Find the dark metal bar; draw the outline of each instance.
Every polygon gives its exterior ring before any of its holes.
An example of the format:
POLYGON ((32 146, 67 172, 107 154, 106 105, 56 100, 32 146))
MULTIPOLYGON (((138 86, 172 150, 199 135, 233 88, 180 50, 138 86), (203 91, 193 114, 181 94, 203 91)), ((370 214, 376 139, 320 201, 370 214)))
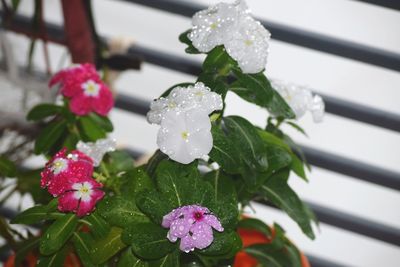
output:
POLYGON ((306 254, 308 255, 306 255, 308 259, 311 266, 314 267, 347 267, 344 265, 338 264, 312 255, 306 254))
MULTIPOLYGON (((392 113, 377 109, 374 109, 367 106, 321 94, 325 101, 327 112, 377 126, 396 131, 400 131, 400 116, 392 113)), ((198 76, 197 75, 201 72, 201 64, 193 60, 190 60, 184 57, 170 54, 136 45, 127 50, 130 56, 135 56, 142 55, 145 61, 149 63, 184 73, 198 76)), ((61 27, 54 24, 47 23, 48 34, 51 41, 62 43, 64 39, 63 35, 63 31, 61 27)), ((30 21, 27 17, 21 16, 15 16, 13 23, 13 27, 19 29, 30 28, 30 21)), ((27 34, 24 30, 22 33, 27 34)))
POLYGON ((355 1, 363 2, 374 5, 388 8, 396 10, 400 10, 400 1, 396 0, 357 0, 355 1))
MULTIPOLYGON (((400 54, 389 51, 376 48, 353 42, 307 31, 293 27, 265 20, 259 20, 265 27, 271 31, 273 39, 320 51, 374 65, 398 71, 400 71, 400 54)), ((128 2, 137 4, 188 17, 190 17, 196 12, 206 8, 206 6, 187 1, 186 2, 175 0, 165 0, 161 1, 155 0, 123 0, 128 2)))
MULTIPOLYGON (((332 226, 343 229, 365 236, 398 246, 400 246, 400 229, 390 226, 379 223, 346 213, 340 211, 316 204, 307 202, 305 203, 313 210, 317 217, 320 222, 325 223, 332 226)), ((273 208, 278 209, 269 202, 262 200, 257 200, 256 202, 267 206, 273 208)))
POLYGON ((340 156, 330 153, 306 146, 301 146, 302 149, 309 163, 313 165, 321 168, 353 177, 363 181, 372 183, 396 190, 400 190, 400 173, 388 170, 348 158, 340 156))

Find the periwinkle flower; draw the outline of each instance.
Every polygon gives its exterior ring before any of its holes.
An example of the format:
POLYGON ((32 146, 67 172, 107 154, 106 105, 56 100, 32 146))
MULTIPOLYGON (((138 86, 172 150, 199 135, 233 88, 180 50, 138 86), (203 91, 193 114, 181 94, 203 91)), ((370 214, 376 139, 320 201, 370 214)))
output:
POLYGON ((313 121, 317 123, 322 121, 324 114, 325 109, 325 105, 323 100, 318 94, 313 94, 309 88, 303 86, 299 86, 289 83, 284 82, 277 80, 272 80, 271 83, 273 87, 285 100, 292 109, 296 115, 296 119, 300 119, 308 111, 310 111, 313 117, 313 121))
POLYGON ((48 192, 54 196, 57 196, 65 191, 68 186, 70 182, 75 182, 87 177, 91 177, 93 173, 93 163, 92 159, 85 154, 81 152, 76 150, 71 152, 67 154, 67 150, 65 148, 56 153, 54 157, 47 162, 44 169, 41 173, 41 188, 47 188, 48 192))
POLYGON ((60 91, 62 95, 70 100, 69 106, 71 111, 75 114, 81 116, 89 114, 90 112, 94 112, 102 116, 106 116, 114 105, 114 102, 112 93, 105 83, 101 79, 93 64, 81 64, 60 71, 53 76, 49 83, 50 88, 58 83, 62 86, 60 91))
POLYGON ((186 205, 173 210, 163 217, 162 226, 169 229, 167 237, 171 242, 175 242, 180 238, 180 250, 181 250, 187 253, 194 250, 195 248, 200 249, 207 248, 213 241, 213 228, 219 232, 223 232, 224 230, 218 218, 210 212, 208 208, 197 205, 186 205))
POLYGON ((231 4, 221 3, 210 7, 206 10, 199 11, 193 16, 192 23, 193 27, 187 37, 192 41, 193 46, 202 52, 208 52, 218 45, 223 45, 230 56, 237 61, 239 66, 244 73, 257 73, 261 71, 265 68, 267 61, 270 35, 269 31, 264 28, 259 21, 253 19, 244 1, 239 0, 231 4))

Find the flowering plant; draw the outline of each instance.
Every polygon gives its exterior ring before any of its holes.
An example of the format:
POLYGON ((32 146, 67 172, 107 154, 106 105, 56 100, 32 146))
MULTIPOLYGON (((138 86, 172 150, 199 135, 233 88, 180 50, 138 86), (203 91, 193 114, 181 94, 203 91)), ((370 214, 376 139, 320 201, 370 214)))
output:
POLYGON ((283 228, 276 224, 271 228, 260 220, 243 216, 245 208, 254 200, 266 201, 287 213, 308 237, 315 238, 311 222, 316 220, 311 210, 300 199, 288 184, 291 172, 307 182, 305 169, 307 165, 294 141, 279 128, 285 123, 303 131, 293 120, 303 115, 309 109, 319 121, 323 113, 323 101, 303 88, 287 88, 280 84, 270 82, 264 73, 268 49, 269 33, 260 23, 252 18, 243 0, 230 4, 221 3, 194 14, 192 28, 180 36, 180 40, 187 45, 187 53, 206 53, 201 72, 196 82, 176 85, 167 90, 161 97, 152 101, 147 118, 149 123, 160 126, 157 139, 158 149, 145 165, 135 166, 129 154, 115 149, 115 141, 106 137, 114 128, 106 116, 113 104, 112 94, 92 65, 85 64, 73 67, 55 75, 49 85, 59 84, 62 97, 61 105, 43 104, 36 107, 28 114, 28 119, 41 122, 45 125, 35 144, 35 153, 46 155, 49 160, 40 174, 40 185, 48 191, 47 198, 36 198, 38 204, 15 217, 11 223, 40 225, 42 231, 39 237, 35 236, 17 243, 15 261, 17 265, 32 251, 39 257, 38 266, 61 266, 69 254, 77 255, 83 266, 235 266, 303 266, 304 257, 285 235, 283 228), (265 128, 259 128, 240 116, 224 116, 227 92, 233 92, 245 100, 268 110, 269 114, 265 128), (245 242, 242 233, 255 231, 263 236, 262 242, 245 242), (249 259, 244 265, 242 258, 249 259))

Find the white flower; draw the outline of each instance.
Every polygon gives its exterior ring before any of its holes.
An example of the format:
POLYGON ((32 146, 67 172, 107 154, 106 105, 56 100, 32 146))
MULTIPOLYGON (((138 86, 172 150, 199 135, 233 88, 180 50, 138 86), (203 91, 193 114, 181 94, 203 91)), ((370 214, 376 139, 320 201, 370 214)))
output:
POLYGON ((313 117, 313 121, 317 123, 322 121, 324 115, 324 111, 325 107, 323 100, 319 95, 313 95, 310 89, 303 86, 299 86, 292 84, 276 80, 272 80, 271 83, 274 89, 283 97, 294 112, 296 116, 296 119, 300 119, 307 111, 311 112, 313 117))
POLYGON ((266 66, 268 53, 270 34, 260 23, 251 17, 245 1, 237 1, 232 4, 220 3, 209 8, 196 13, 193 17, 192 22, 193 27, 188 36, 194 46, 201 52, 208 52, 218 45, 224 45, 229 55, 238 62, 239 66, 244 73, 257 73, 263 70, 266 66))
POLYGON ((243 73, 257 73, 263 70, 266 66, 269 48, 270 33, 260 23, 249 16, 245 16, 240 18, 235 31, 228 37, 224 43, 227 52, 232 58, 236 60, 243 73))
POLYGON ((193 27, 188 36, 194 46, 201 52, 208 52, 215 47, 224 43, 224 38, 226 34, 234 29, 234 25, 240 15, 245 12, 246 7, 244 2, 238 1, 233 4, 221 3, 209 7, 208 9, 197 12, 192 19, 192 23, 193 27))
POLYGON ((211 123, 207 113, 201 109, 192 109, 187 111, 176 111, 172 110, 165 113, 161 123, 161 127, 158 133, 157 143, 161 151, 166 154, 172 159, 183 164, 187 164, 196 159, 201 158, 206 155, 211 151, 213 145, 213 141, 211 133, 211 123))
POLYGON ((212 113, 213 111, 222 109, 223 103, 221 96, 215 92, 211 92, 210 88, 206 87, 203 83, 199 82, 194 85, 195 86, 181 87, 179 86, 173 89, 170 93, 167 98, 160 98, 153 101, 150 106, 150 110, 147 114, 147 119, 149 123, 156 124, 161 124, 165 113, 169 111, 185 111, 196 108, 197 109, 202 109, 208 114, 212 113))
POLYGON ((88 156, 93 159, 94 166, 99 166, 100 162, 101 162, 104 155, 108 152, 114 151, 116 146, 116 139, 107 138, 105 139, 100 139, 98 140, 94 143, 90 142, 86 143, 79 141, 77 145, 77 149, 88 156))

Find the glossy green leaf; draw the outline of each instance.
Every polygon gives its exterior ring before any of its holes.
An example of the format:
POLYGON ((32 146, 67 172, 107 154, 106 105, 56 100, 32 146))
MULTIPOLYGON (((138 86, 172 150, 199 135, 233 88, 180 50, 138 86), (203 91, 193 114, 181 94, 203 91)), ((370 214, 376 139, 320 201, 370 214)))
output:
POLYGON ((231 138, 235 145, 238 149, 243 161, 250 167, 258 170, 263 171, 267 170, 268 166, 268 162, 266 152, 264 148, 264 144, 257 131, 257 130, 250 122, 243 118, 236 116, 231 116, 223 118, 223 120, 228 132, 228 136, 231 138))
POLYGON ((213 138, 213 147, 209 155, 212 160, 218 163, 225 172, 230 173, 240 173, 241 158, 240 157, 236 147, 230 138, 226 136, 224 132, 217 125, 213 125, 211 131, 213 138))
POLYGON ((283 117, 287 119, 293 119, 296 117, 294 112, 286 102, 274 88, 272 98, 267 108, 269 112, 273 115, 277 117, 283 117))
POLYGON ((225 258, 223 257, 225 256, 230 255, 232 251, 231 251, 233 247, 237 242, 239 238, 240 241, 240 238, 238 234, 234 231, 225 231, 221 233, 214 231, 214 239, 212 244, 208 247, 202 250, 197 251, 200 255, 225 258))
POLYGON ((90 255, 90 254, 92 250, 92 240, 88 233, 76 233, 76 231, 73 235, 72 239, 74 247, 76 252, 79 257, 80 261, 84 267, 93 267, 97 266, 92 262, 90 255))
POLYGON ((42 130, 36 140, 34 150, 35 154, 45 153, 49 151, 53 146, 53 145, 57 143, 63 134, 67 129, 67 124, 65 120, 62 120, 58 121, 49 123, 49 125, 42 130))
POLYGON ((278 146, 267 146, 269 167, 268 171, 271 173, 275 172, 283 168, 291 165, 292 161, 292 156, 293 154, 282 148, 278 146))
POLYGON ((134 165, 133 158, 125 151, 115 150, 117 151, 109 152, 108 154, 108 158, 107 163, 108 170, 114 174, 118 174, 122 172, 125 172, 134 170, 134 165))
POLYGON ((171 209, 188 204, 190 204, 191 196, 193 193, 193 188, 197 188, 192 184, 199 177, 199 173, 195 165, 195 164, 184 165, 168 160, 164 160, 160 162, 156 170, 156 183, 159 190, 164 196, 167 200, 170 205, 171 209))
POLYGON ((274 204, 286 212, 299 226, 302 230, 309 238, 314 239, 315 237, 311 224, 311 219, 306 211, 305 211, 303 202, 300 199, 295 192, 291 189, 287 183, 288 171, 284 170, 270 177, 267 181, 261 188, 261 194, 264 196, 274 204))
POLYGON ((37 267, 59 267, 64 265, 64 263, 66 256, 67 250, 68 249, 64 248, 60 250, 51 255, 47 256, 40 256, 38 260, 37 267))
POLYGON ((237 202, 237 195, 235 187, 233 182, 231 178, 221 170, 215 170, 217 171, 213 171, 206 174, 203 179, 208 182, 213 186, 214 192, 213 197, 215 202, 229 203, 233 203, 236 204, 237 202))
POLYGON ((46 231, 43 235, 41 240, 40 247, 40 252, 44 255, 49 255, 54 253, 60 249, 64 245, 74 232, 76 227, 78 223, 78 217, 73 214, 67 214, 58 219, 53 223, 51 225, 46 231))
POLYGON ((287 265, 282 265, 280 260, 282 257, 282 252, 281 250, 277 250, 273 245, 269 244, 258 244, 256 245, 249 246, 245 248, 244 247, 244 251, 258 260, 262 265, 262 266, 279 267, 284 267, 287 265))
POLYGON ((235 65, 235 62, 229 55, 226 51, 224 47, 225 46, 220 45, 212 49, 208 54, 206 58, 203 63, 203 71, 213 73, 218 73, 218 75, 225 75, 229 74, 231 67, 235 65))
POLYGON ((113 129, 113 125, 109 118, 105 116, 101 116, 97 114, 92 112, 88 116, 98 125, 105 131, 108 132, 112 132, 114 128, 113 129))
POLYGON ((61 113, 63 107, 53 104, 39 104, 31 109, 27 115, 27 120, 34 121, 39 121, 50 116, 53 116, 61 113))
MULTIPOLYGON (((131 247, 128 247, 122 254, 118 262, 117 267, 149 267, 149 266, 148 262, 138 258, 133 254, 131 247)), ((170 265, 171 267, 174 265, 170 265)))
POLYGON ((84 141, 95 141, 106 137, 106 133, 101 126, 97 124, 95 120, 91 119, 93 118, 89 116, 84 116, 79 118, 79 125, 83 135, 87 139, 84 141))
POLYGON ((254 218, 247 218, 240 220, 238 224, 238 228, 241 229, 255 230, 260 232, 264 234, 265 236, 270 237, 271 237, 271 230, 269 226, 262 221, 258 219, 254 218))
POLYGON ((155 190, 145 190, 137 194, 136 199, 136 204, 139 209, 150 218, 153 222, 157 224, 161 224, 163 216, 168 213, 172 210, 171 206, 160 196, 160 193, 155 190))
POLYGON ((128 199, 117 195, 118 196, 107 197, 99 203, 97 207, 98 211, 107 222, 115 226, 124 227, 134 222, 143 222, 148 221, 148 217, 144 214, 137 208, 135 203, 132 199, 128 199))
POLYGON ((193 46, 191 41, 188 37, 188 33, 189 34, 191 30, 188 30, 179 35, 179 41, 187 45, 188 46, 185 50, 186 53, 191 54, 200 54, 201 52, 193 46))
POLYGON ((155 187, 153 182, 145 170, 145 166, 141 166, 136 168, 131 171, 126 172, 125 174, 121 176, 122 181, 121 192, 123 196, 130 199, 134 199, 137 194, 138 193, 142 191, 147 189, 149 190, 155 187))
POLYGON ((38 223, 44 220, 48 220, 60 218, 65 216, 65 214, 57 212, 56 211, 58 201, 55 199, 45 206, 44 205, 40 205, 34 206, 20 213, 14 218, 10 221, 10 223, 15 224, 33 224, 38 223))
POLYGON ((232 91, 247 101, 258 105, 262 107, 268 108, 271 101, 273 97, 273 90, 271 84, 263 73, 251 74, 245 74, 239 71, 234 71, 237 80, 230 86, 230 90, 232 91))
POLYGON ((0 156, 0 176, 7 177, 15 177, 17 173, 17 170, 15 164, 4 156, 0 156))
POLYGON ((295 123, 291 121, 286 121, 286 124, 290 125, 292 127, 297 130, 297 131, 301 133, 305 136, 308 137, 308 136, 304 129, 296 123, 295 123))
POLYGON ((228 86, 221 76, 215 75, 215 73, 211 72, 202 72, 198 77, 197 82, 201 82, 211 89, 211 91, 215 92, 222 96, 224 98, 226 95, 228 90, 228 86))
POLYGON ((291 170, 293 170, 298 176, 302 178, 306 181, 308 181, 306 173, 304 167, 304 163, 294 154, 292 154, 292 161, 290 166, 291 170))
MULTIPOLYGON (((109 220, 105 220, 99 213, 98 207, 97 210, 84 218, 90 225, 91 232, 95 238, 101 238, 106 236, 109 232, 111 228, 110 223, 112 222, 109 220)), ((101 201, 98 206, 103 203, 106 201, 101 201)))
POLYGON ((96 240, 93 244, 91 254, 91 258, 94 264, 100 264, 105 262, 111 258, 127 246, 121 241, 122 228, 112 227, 110 231, 107 236, 101 239, 96 240))
POLYGON ((170 242, 167 238, 167 234, 168 230, 163 228, 159 225, 151 223, 134 223, 126 227, 122 235, 122 240, 127 244, 131 244, 133 250, 135 254, 144 259, 149 260, 153 260, 162 258, 176 249, 176 244, 170 242))
POLYGON ((179 267, 180 265, 179 257, 179 253, 178 251, 174 251, 174 252, 168 254, 164 257, 158 260, 149 262, 149 267, 179 267))

